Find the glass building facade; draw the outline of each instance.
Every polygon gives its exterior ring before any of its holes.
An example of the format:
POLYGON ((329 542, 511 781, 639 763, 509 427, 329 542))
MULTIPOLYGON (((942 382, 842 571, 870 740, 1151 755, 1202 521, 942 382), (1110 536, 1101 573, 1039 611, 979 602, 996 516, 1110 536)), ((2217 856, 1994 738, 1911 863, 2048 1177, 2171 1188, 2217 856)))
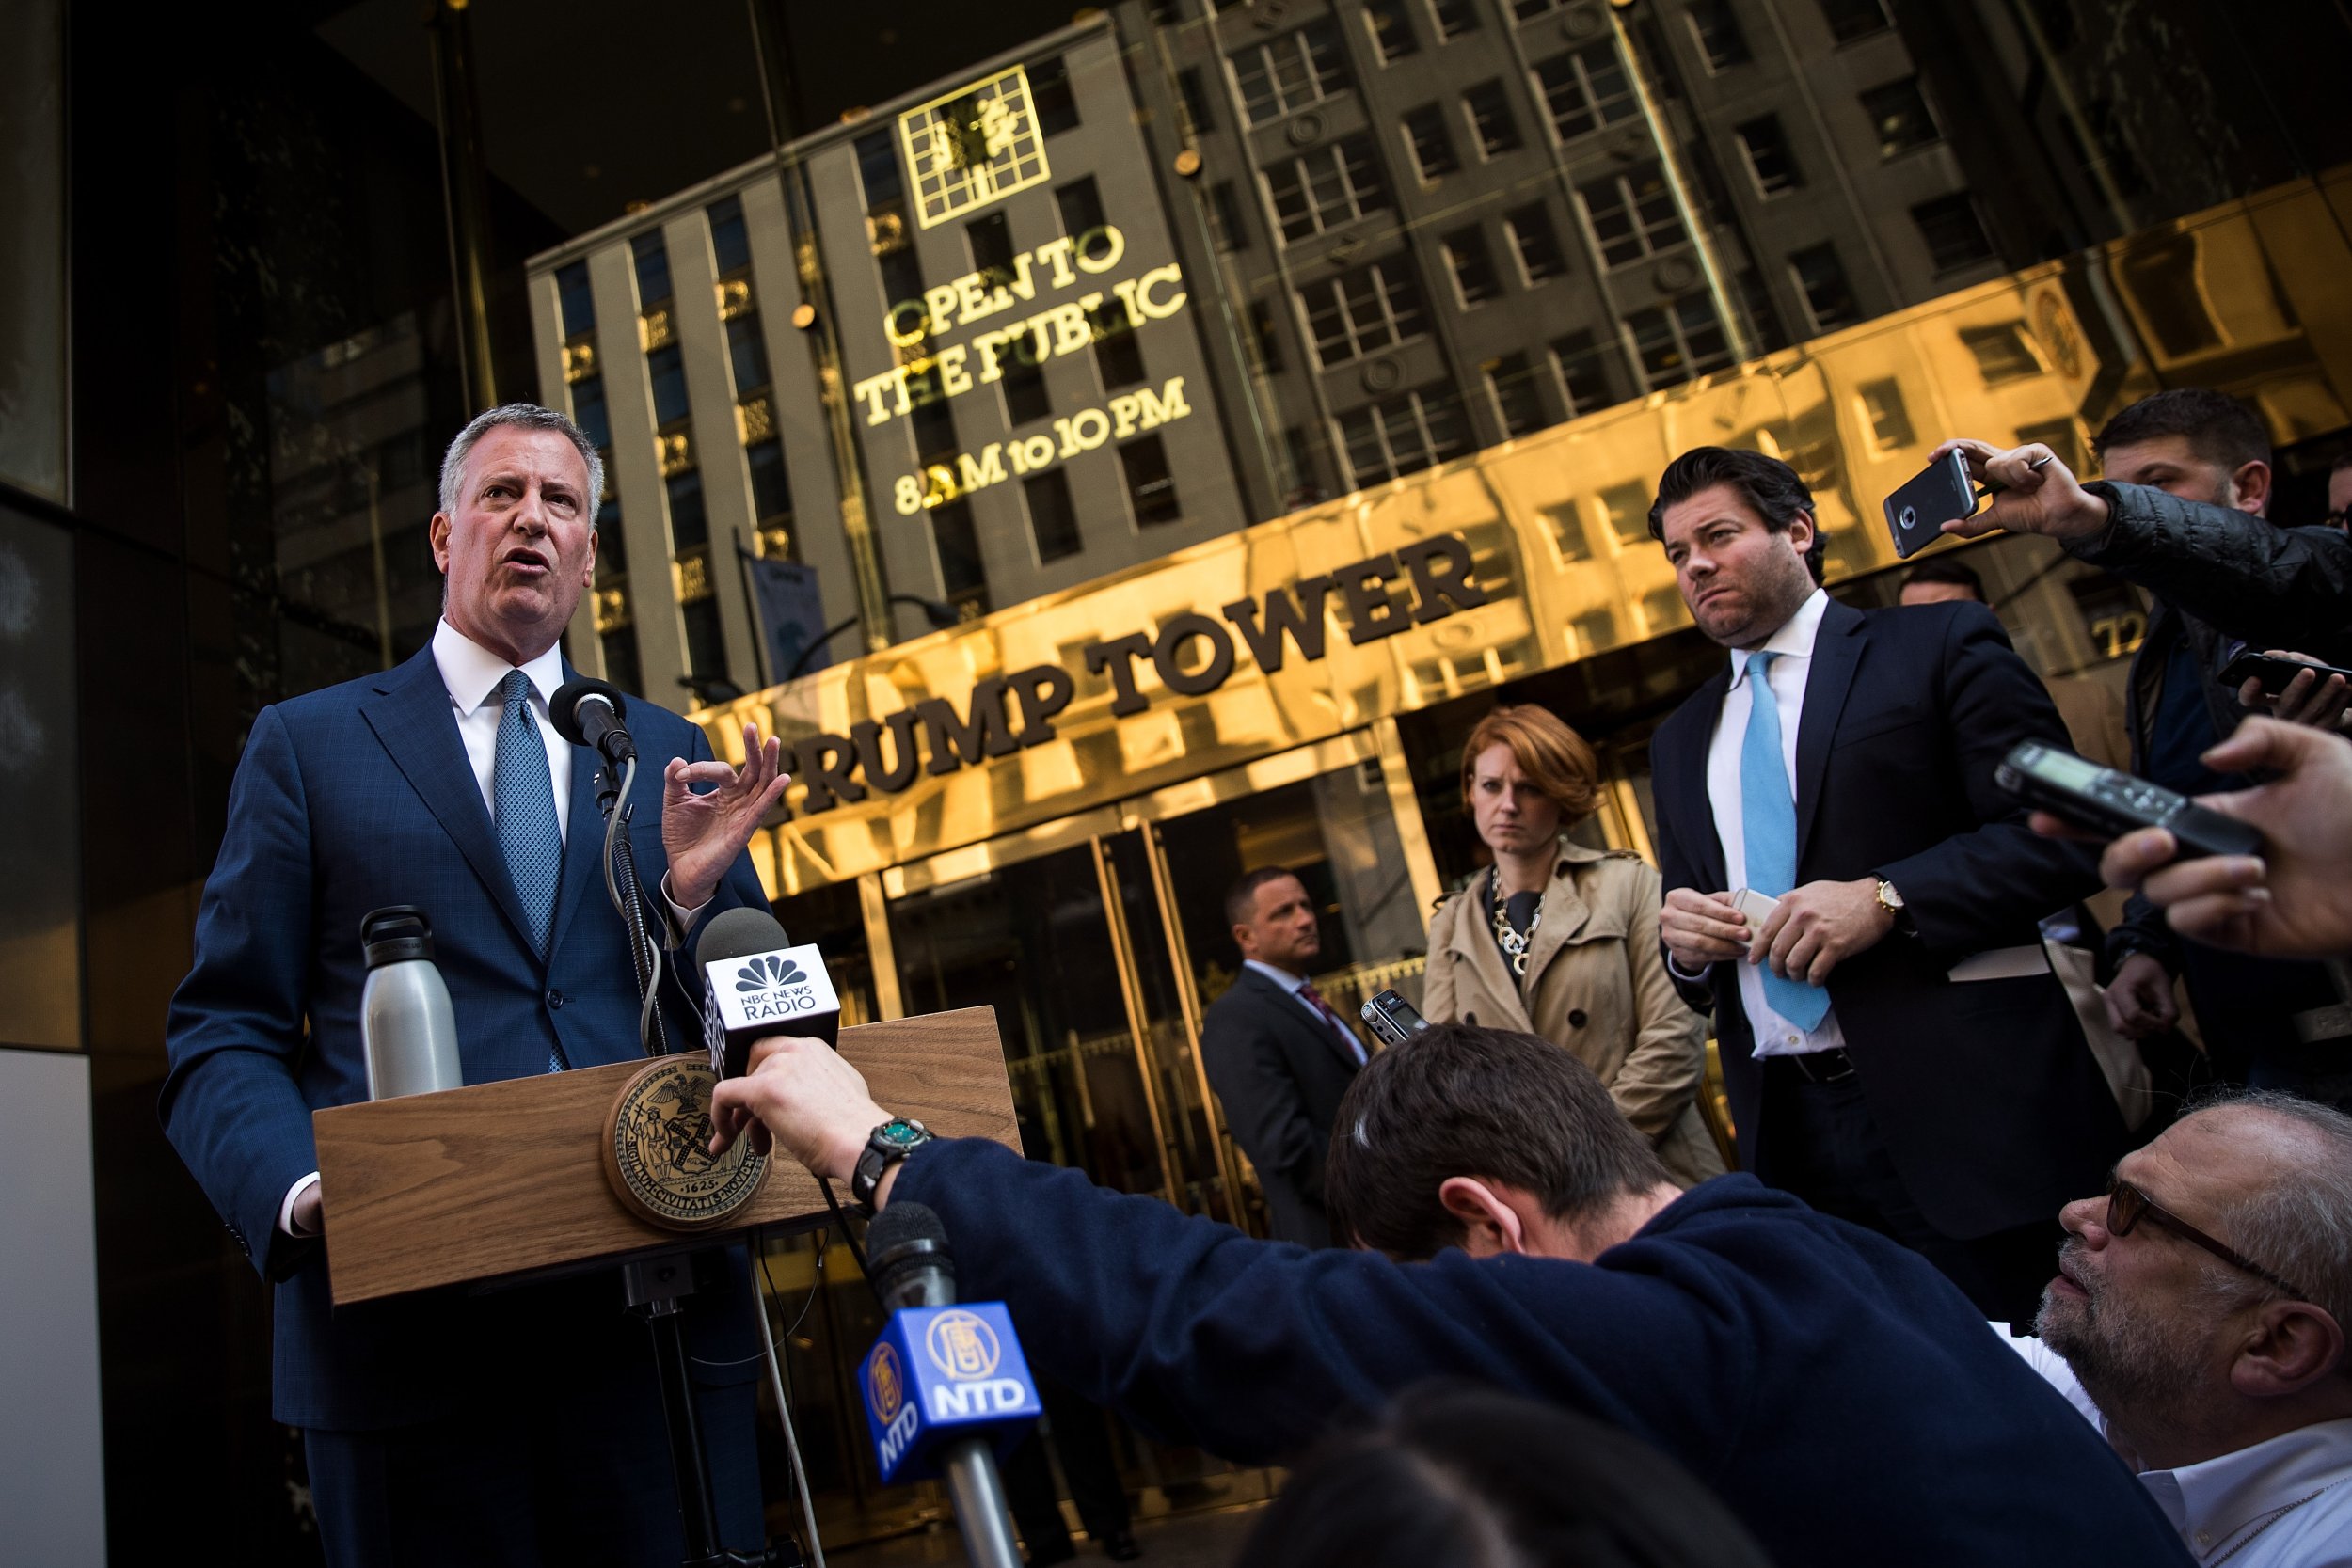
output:
MULTIPOLYGON (((432 635, 440 597, 426 541, 443 446, 475 410, 518 397, 566 408, 607 455, 596 578, 564 641, 573 665, 697 717, 727 755, 747 721, 786 738, 797 781, 753 853, 787 928, 824 948, 850 1021, 993 1004, 1031 1153, 1249 1227, 1263 1207, 1198 1061, 1200 1018, 1237 968, 1216 897, 1245 866, 1294 865, 1325 912, 1327 993, 1417 989, 1429 905, 1478 864, 1456 785, 1460 740, 1496 700, 1542 701, 1595 740, 1608 775, 1594 842, 1648 848, 1647 734, 1721 657, 1692 627, 1645 515, 1664 461, 1705 442, 1756 447, 1796 465, 1820 499, 1835 594, 1891 603, 1898 574, 1877 505, 1947 436, 2046 441, 2081 467, 2106 418, 2162 387, 2217 386, 2259 409, 2278 449, 2280 521, 2317 520, 2329 465, 2352 439, 2352 336, 2338 301, 2352 257, 2352 133, 2336 110, 2352 29, 2319 0, 1120 0, 1113 5, 675 8, 366 0, 154 19, 134 50, 101 47, 117 23, 80 0, 37 0, 0 25, 1 130, 25 154, 0 180, 0 801, 14 806, 18 895, 0 915, 0 1069, 67 1067, 84 1117, 104 1528, 125 1558, 200 1537, 259 1562, 312 1560, 296 1442, 267 1419, 266 1297, 155 1128, 164 1024, 246 732, 263 705, 411 657, 432 635)), ((785 1353, 829 1544, 937 1519, 936 1495, 876 1485, 847 1368, 876 1324, 853 1264, 803 1237, 768 1259, 799 1321, 785 1353)), ((2147 620, 2138 592, 2026 538, 1964 546, 2021 651, 2045 677, 2119 688, 2147 620)), ((1119 1461, 1148 1512, 1254 1499, 1269 1479, 1118 1431, 1119 1461)))

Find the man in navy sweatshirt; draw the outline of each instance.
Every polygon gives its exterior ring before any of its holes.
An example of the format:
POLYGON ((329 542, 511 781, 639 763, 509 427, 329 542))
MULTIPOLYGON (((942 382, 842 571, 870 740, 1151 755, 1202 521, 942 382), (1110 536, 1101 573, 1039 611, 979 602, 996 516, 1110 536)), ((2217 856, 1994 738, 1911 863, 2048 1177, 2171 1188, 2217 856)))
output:
POLYGON ((2117 1456, 1920 1256, 1739 1175, 1679 1192, 1591 1073, 1548 1041, 1499 1031, 1441 1025, 1371 1060, 1340 1106, 1326 1184, 1335 1224, 1359 1249, 1320 1252, 1253 1240, 1147 1197, 1113 1194, 982 1140, 926 1141, 874 1102, 858 1072, 819 1041, 773 1037, 755 1046, 751 1073, 718 1087, 720 1140, 746 1130, 878 1207, 901 1198, 935 1209, 952 1239, 962 1295, 1008 1303, 1033 1365, 1170 1440, 1191 1441, 1243 1463, 1279 1460, 1427 1377, 1467 1378, 1582 1411, 1645 1438, 1709 1483, 1780 1563, 1970 1568, 1990 1564, 2158 1565, 2187 1562, 2169 1525, 2117 1456))

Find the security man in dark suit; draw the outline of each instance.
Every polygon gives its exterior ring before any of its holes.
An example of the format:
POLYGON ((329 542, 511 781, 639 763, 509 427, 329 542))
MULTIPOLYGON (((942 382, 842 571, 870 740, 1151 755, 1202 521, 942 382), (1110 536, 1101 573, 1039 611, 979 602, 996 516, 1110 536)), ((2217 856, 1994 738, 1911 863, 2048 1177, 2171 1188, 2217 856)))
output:
POLYGON ((1263 867, 1245 875, 1226 895, 1225 911, 1244 961, 1240 975, 1204 1015, 1201 1046, 1205 1066, 1232 1133, 1257 1169, 1269 1207, 1273 1237, 1316 1248, 1334 1241, 1324 1204, 1323 1171, 1332 1123, 1342 1097, 1366 1057, 1362 1043, 1304 975, 1321 949, 1317 915, 1298 877, 1282 867, 1263 867))
POLYGON ((1701 447, 1668 467, 1650 515, 1696 624, 1732 657, 1657 732, 1651 751, 1669 962, 1694 1006, 1711 1005, 1744 1166, 1819 1210, 1888 1235, 1930 1258, 1991 1318, 2012 1322, 2038 1303, 2058 1239, 2050 1218, 2072 1194, 2099 1190, 2127 1132, 2039 938, 2038 917, 2085 896, 2096 880, 2079 847, 2036 837, 1993 773, 2010 747, 2029 739, 2067 749, 2067 731, 2043 688, 1983 605, 1961 601, 1865 614, 1828 598, 1819 585, 1820 541, 1810 492, 1788 465, 1755 452, 1701 447), (1751 921, 1738 907, 1740 890, 1777 901, 1751 921))

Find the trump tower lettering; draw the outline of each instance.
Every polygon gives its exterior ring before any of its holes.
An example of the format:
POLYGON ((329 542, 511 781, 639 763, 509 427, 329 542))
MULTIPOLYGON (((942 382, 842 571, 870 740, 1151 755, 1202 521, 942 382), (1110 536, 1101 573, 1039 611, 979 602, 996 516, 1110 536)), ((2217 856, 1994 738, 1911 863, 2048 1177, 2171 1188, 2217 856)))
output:
POLYGON ((860 1379, 879 1470, 884 1484, 936 1476, 940 1448, 952 1440, 977 1436, 989 1439, 1000 1457, 1009 1452, 1042 1411, 1035 1386, 1005 1306, 993 1302, 901 1309, 893 1315, 864 1364, 860 1379))

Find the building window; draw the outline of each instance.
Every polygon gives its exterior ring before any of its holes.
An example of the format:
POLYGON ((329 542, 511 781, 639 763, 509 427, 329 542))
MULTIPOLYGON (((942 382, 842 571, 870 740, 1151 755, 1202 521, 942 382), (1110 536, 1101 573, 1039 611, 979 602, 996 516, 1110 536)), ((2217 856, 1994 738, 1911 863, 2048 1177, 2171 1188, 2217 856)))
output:
POLYGON ((686 417, 689 411, 688 392, 680 348, 674 342, 649 352, 646 357, 656 424, 666 425, 686 417))
MULTIPOLYGON (((610 418, 600 375, 591 375, 572 384, 570 390, 573 419, 596 448, 608 449, 611 445, 610 418)), ((612 472, 608 463, 607 473, 612 472)))
POLYGON ((671 547, 675 554, 707 544, 708 537, 707 513, 698 471, 689 469, 670 476, 665 483, 670 515, 671 547))
POLYGON ((1843 43, 1887 30, 1892 24, 1882 0, 1819 0, 1824 18, 1836 41, 1843 43))
POLYGON ((629 694, 643 693, 644 686, 633 626, 622 625, 604 631, 599 639, 603 654, 606 680, 629 694))
POLYGON ((1548 12, 1558 4, 1560 0, 1512 0, 1512 11, 1516 21, 1524 22, 1548 12))
POLYGON ((1634 118, 1640 113, 1637 98, 1613 43, 1605 41, 1541 63, 1534 68, 1557 135, 1564 143, 1604 125, 1634 118))
POLYGON ((556 275, 563 328, 567 338, 591 330, 595 325, 593 296, 587 267, 585 261, 576 261, 559 269, 556 275))
POLYGON ((641 310, 648 310, 657 305, 671 298, 674 293, 663 236, 658 230, 632 236, 631 245, 641 310))
POLYGON ((600 452, 605 464, 607 493, 600 500, 593 522, 599 540, 596 561, 596 575, 599 582, 624 576, 627 570, 625 537, 622 528, 619 503, 610 489, 612 482, 611 453, 600 452))
POLYGON ((1446 235, 1440 243, 1462 305, 1467 308, 1499 296, 1502 290, 1483 231, 1475 226, 1446 235))
POLYGON ((1912 207, 1911 213, 1938 273, 1960 269, 1992 259, 1995 252, 1967 193, 1963 191, 1912 207))
POLYGON ((1389 206, 1389 197, 1381 182, 1371 138, 1361 135, 1348 136, 1299 158, 1271 165, 1264 173, 1276 215, 1285 240, 1296 241, 1389 206))
POLYGON ((710 230, 715 264, 720 275, 724 276, 749 269, 750 261, 748 234, 739 197, 729 197, 707 207, 707 215, 710 230))
POLYGON ((2047 446, 2069 469, 2078 475, 2086 470, 2088 457, 2078 423, 2070 418, 2018 426, 2017 438, 2020 445, 2038 443, 2047 446))
POLYGON ((1181 98, 1193 133, 1196 136, 1215 130, 1215 119, 1205 79, 1200 68, 1189 68, 1180 72, 1178 80, 1181 98))
POLYGON ((1889 159, 1942 140, 1940 133, 1915 77, 1896 81, 1862 93, 1859 100, 1877 137, 1881 159, 1889 159))
POLYGON ((1651 500, 1649 486, 1638 482, 1615 485, 1601 491, 1597 499, 1613 533, 1620 545, 1637 546, 1648 541, 1647 515, 1651 500))
POLYGON ((1429 181, 1457 170, 1459 165, 1441 107, 1434 103, 1423 105, 1407 113, 1402 121, 1407 145, 1421 178, 1429 181))
POLYGON ((1720 319, 1706 293, 1693 293, 1626 315, 1625 325, 1632 343, 1635 360, 1649 389, 1671 386, 1729 365, 1733 361, 1720 319))
POLYGON ((785 461, 779 441, 772 437, 745 448, 756 523, 763 529, 788 522, 793 512, 785 461))
POLYGON ((1002 386, 1009 423, 1017 426, 1045 418, 1052 410, 1043 370, 1033 358, 1034 335, 1028 335, 1005 357, 1002 386))
POLYGON ((1249 124, 1263 123, 1346 89, 1348 79, 1338 34, 1327 21, 1318 21, 1282 37, 1234 53, 1229 58, 1249 124))
POLYGON ((1089 318, 1094 334, 1094 356, 1105 390, 1135 385, 1148 378, 1136 334, 1126 317, 1124 307, 1113 300, 1097 309, 1089 318))
POLYGON ((884 296, 894 311, 902 304, 915 307, 898 318, 906 329, 929 337, 932 327, 925 305, 925 283, 912 245, 901 244, 895 248, 878 257, 877 263, 884 296))
POLYGON ((769 385, 770 376, 759 316, 756 311, 747 311, 724 322, 735 388, 739 399, 769 385))
POLYGON ((1009 285, 1016 277, 1015 251, 1007 216, 1000 212, 989 214, 965 225, 966 239, 974 269, 981 274, 986 284, 992 288, 1009 285))
POLYGON ((1039 562, 1042 565, 1075 554, 1083 547, 1068 478, 1060 467, 1026 477, 1023 483, 1033 540, 1039 562))
POLYGON ((1352 484, 1359 488, 1418 471, 1462 454, 1471 447, 1458 398, 1453 388, 1440 385, 1407 392, 1342 415, 1339 421, 1352 484))
POLYGON ((1289 426, 1283 432, 1283 450, 1289 463, 1292 486, 1285 499, 1285 505, 1294 508, 1313 504, 1324 498, 1323 486, 1316 475, 1313 456, 1306 432, 1299 426, 1289 426))
POLYGON ((1591 547, 1578 505, 1571 501, 1542 509, 1542 514, 1549 525, 1556 551, 1563 564, 1591 559, 1591 547))
POLYGON ((930 509, 930 525, 945 599, 972 620, 987 612, 989 602, 986 575, 968 500, 958 499, 930 509))
POLYGON ((1248 248, 1248 231, 1234 185, 1231 181, 1216 182, 1209 190, 1208 214, 1213 243, 1221 252, 1237 252, 1248 248))
POLYGON ((1963 327, 1958 334, 1963 346, 1969 350, 1986 385, 1991 387, 2042 373, 2044 367, 2028 341, 2023 321, 2012 321, 1986 326, 1963 327))
POLYGON ((1777 116, 1767 115, 1739 125, 1735 131, 1758 194, 1768 198, 1800 187, 1804 182, 1777 116))
POLYGON ((1056 190, 1057 204, 1065 235, 1075 240, 1094 230, 1105 227, 1107 220, 1095 180, 1089 175, 1056 190))
POLYGON ((726 674, 723 634, 715 595, 706 594, 704 597, 679 607, 685 636, 687 660, 691 673, 698 676, 726 674))
POLYGON ((1915 444, 1915 436, 1899 383, 1890 377, 1867 383, 1857 388, 1857 400, 1869 429, 1872 445, 1881 454, 1915 444))
POLYGON ((903 184, 893 132, 885 130, 873 133, 856 139, 854 146, 866 208, 869 214, 897 207, 903 203, 903 184))
POLYGON ((1753 55, 1728 0, 1694 0, 1686 14, 1696 43, 1711 72, 1748 63, 1753 55))
MULTIPOLYGON (((923 400, 913 403, 908 423, 918 456, 927 461, 944 457, 952 460, 960 446, 952 412, 946 401, 939 395, 935 379, 935 367, 927 367, 927 378, 922 389, 923 400)), ((915 389, 914 378, 910 375, 910 392, 915 389)))
POLYGON ((1688 239, 1661 165, 1652 162, 1579 187, 1578 197, 1596 244, 1608 266, 1616 267, 1685 243, 1688 239))
POLYGON ((1753 341, 1759 352, 1771 352, 1786 345, 1788 341, 1782 332, 1779 317, 1761 274, 1755 266, 1741 268, 1737 280, 1740 297, 1753 328, 1753 341))
POLYGON ((1064 57, 1056 55, 1044 60, 1029 64, 1026 69, 1032 107, 1041 133, 1048 136, 1078 127, 1080 119, 1064 57))
POLYGON ((1513 437, 1525 435, 1549 423, 1534 368, 1528 354, 1522 351, 1487 361, 1482 368, 1503 434, 1513 437))
POLYGON ((1181 516, 1181 507, 1162 437, 1155 433, 1135 438, 1118 448, 1133 514, 1138 526, 1151 526, 1176 522, 1181 516))
POLYGON ((1605 352, 1592 332, 1584 329, 1555 341, 1549 347, 1566 396, 1567 408, 1571 418, 1607 406, 1611 401, 1605 352))
POLYGON ((1347 272, 1327 281, 1308 285, 1301 293, 1319 362, 1325 369, 1388 347, 1425 331, 1422 303, 1407 260, 1400 255, 1347 272))
POLYGON ((1475 8, 1470 0, 1431 0, 1433 14, 1436 20, 1438 38, 1442 42, 1477 31, 1478 20, 1475 8))
POLYGON ((1490 158, 1518 148, 1523 144, 1500 81, 1487 81, 1464 92, 1463 101, 1477 142, 1484 155, 1490 158))
POLYGON ((1418 44, 1404 0, 1367 0, 1364 14, 1371 32, 1375 51, 1382 64, 1386 65, 1418 53, 1418 44))
POLYGON ((1284 358, 1272 304, 1263 298, 1250 302, 1248 312, 1249 331, 1246 343, 1251 357, 1251 369, 1262 374, 1278 374, 1284 369, 1284 358))
POLYGON ((1833 244, 1825 242, 1790 256, 1788 264, 1805 304, 1814 332, 1832 332, 1858 322, 1863 316, 1848 277, 1833 244))
POLYGON ((1526 281, 1532 287, 1566 272, 1565 261, 1547 209, 1539 203, 1507 212, 1504 222, 1526 281))

